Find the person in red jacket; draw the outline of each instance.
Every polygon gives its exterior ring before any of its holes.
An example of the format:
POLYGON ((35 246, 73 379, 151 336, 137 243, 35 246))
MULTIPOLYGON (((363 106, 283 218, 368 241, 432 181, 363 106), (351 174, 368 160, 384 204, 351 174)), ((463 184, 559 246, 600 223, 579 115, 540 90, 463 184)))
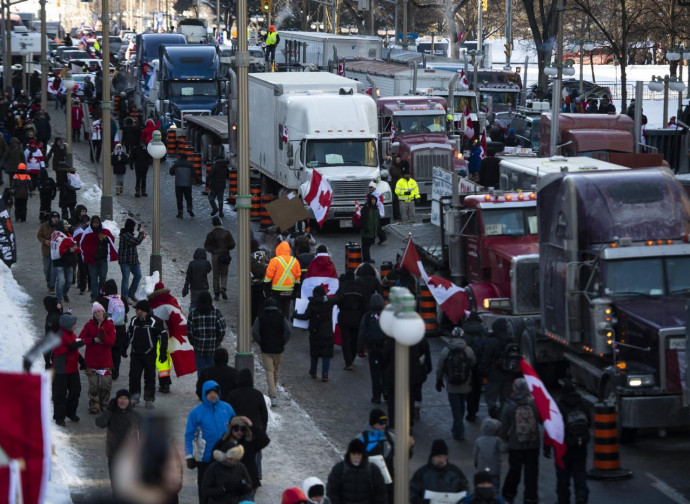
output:
POLYGON ((91 302, 97 301, 100 289, 106 283, 108 272, 108 263, 114 261, 118 260, 117 250, 114 244, 114 238, 112 234, 108 229, 104 228, 101 220, 99 216, 92 216, 89 227, 86 228, 81 236, 80 243, 83 261, 88 269, 91 281, 91 302))
POLYGON ((84 117, 84 112, 79 99, 75 99, 72 106, 72 138, 73 142, 80 142, 80 132, 82 128, 84 117))
POLYGON ((116 341, 115 327, 112 321, 107 318, 105 309, 99 302, 94 302, 92 306, 92 318, 86 323, 79 336, 86 346, 85 353, 88 381, 89 414, 97 414, 106 408, 110 399, 110 393, 112 385, 112 348, 116 341))
POLYGON ((52 392, 54 407, 54 413, 53 418, 58 426, 65 426, 65 418, 69 418, 73 422, 77 422, 81 419, 76 415, 81 389, 79 374, 79 348, 85 343, 78 339, 74 332, 77 322, 77 318, 69 313, 60 316, 59 323, 61 334, 61 344, 53 352, 53 367, 54 373, 52 387, 52 392))
POLYGON ((147 145, 151 142, 153 133, 156 129, 157 131, 160 127, 160 121, 158 121, 154 124, 153 119, 148 119, 145 124, 145 126, 143 129, 141 137, 145 145, 147 145))

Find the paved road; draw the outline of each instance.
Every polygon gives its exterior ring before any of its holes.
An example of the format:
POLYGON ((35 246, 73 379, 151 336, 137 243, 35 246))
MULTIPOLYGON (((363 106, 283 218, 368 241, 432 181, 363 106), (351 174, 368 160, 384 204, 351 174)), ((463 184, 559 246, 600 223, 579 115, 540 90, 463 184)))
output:
MULTIPOLYGON (((294 400, 294 404, 281 396, 281 406, 275 411, 278 428, 272 444, 264 457, 266 480, 257 498, 260 504, 278 501, 279 490, 290 484, 300 484, 301 478, 315 473, 325 479, 338 451, 343 451, 347 444, 364 426, 371 408, 369 380, 366 362, 357 359, 354 372, 343 371, 340 351, 336 352, 328 384, 308 378, 308 347, 306 333, 297 330, 287 349, 281 372, 283 390, 294 400), (286 451, 294 453, 294 458, 284 456, 286 451)), ((592 502, 631 502, 679 503, 690 502, 690 482, 686 475, 690 460, 690 435, 671 434, 665 440, 653 435, 643 435, 634 446, 623 447, 622 464, 635 473, 632 480, 614 483, 591 482, 592 502)), ((187 263, 210 229, 209 207, 198 188, 194 189, 196 218, 177 219, 173 183, 164 166, 162 178, 162 226, 164 265, 164 282, 179 299, 187 263)), ((72 445, 83 458, 79 462, 80 476, 72 475, 73 499, 78 503, 108 489, 108 478, 103 455, 103 432, 94 427, 86 411, 85 381, 79 413, 83 420, 79 426, 68 425, 67 431, 77 433, 71 439, 72 445)), ((38 201, 29 203, 29 222, 17 226, 19 249, 19 263, 13 270, 16 277, 34 299, 34 326, 41 329, 43 322, 42 299, 46 294, 40 267, 39 249, 35 239, 38 201)), ((433 390, 434 381, 431 377, 425 385, 422 417, 413 430, 417 445, 411 466, 413 470, 426 461, 431 441, 439 437, 449 439, 450 414, 445 395, 433 390)), ((171 412, 173 437, 180 447, 186 412, 197 403, 193 392, 194 378, 186 377, 174 380, 172 395, 157 398, 157 407, 171 412)), ((151 230, 151 198, 134 198, 133 193, 133 172, 127 172, 124 195, 115 198, 115 219, 121 226, 128 215, 143 223, 145 229, 151 230)), ((96 166, 88 162, 85 144, 76 144, 75 149, 76 165, 87 184, 80 197, 86 201, 90 214, 98 213, 98 195, 88 188, 98 179, 96 166)), ((472 443, 478 432, 479 423, 468 425, 467 441, 449 441, 452 461, 460 465, 469 478, 473 473, 471 454, 472 443)), ((344 267, 344 242, 358 239, 355 232, 331 231, 316 238, 328 246, 339 271, 344 267)), ((555 479, 552 461, 541 459, 540 488, 541 501, 555 500, 555 479)), ((390 238, 383 246, 374 246, 371 254, 378 264, 385 260, 394 260, 403 243, 390 238)), ((73 291, 71 299, 81 327, 90 313, 88 298, 73 291)), ((229 300, 219 305, 234 330, 237 311, 237 299, 233 288, 229 300)), ((180 502, 195 502, 195 481, 191 473, 185 470, 185 485, 180 502)), ((227 209, 225 223, 233 232, 237 229, 235 213, 227 209)), ((149 239, 145 241, 141 255, 143 269, 148 272, 149 239)), ((440 338, 431 338, 434 363, 444 343, 440 338)), ((229 285, 236 285, 238 261, 232 261, 229 285)), ((111 276, 119 280, 119 268, 111 265, 111 276)), ((230 336, 224 344, 232 351, 235 346, 230 336)), ((258 373, 258 386, 264 390, 263 376, 258 373)), ((57 129, 62 129, 62 117, 55 117, 57 129)), ((114 386, 114 390, 127 384, 121 379, 114 386)), ((486 417, 486 409, 483 405, 479 417, 486 417)), ((125 360, 122 375, 126 376, 127 364, 125 360)), ((270 243, 271 237, 260 235, 270 243)), ((187 300, 181 300, 185 309, 187 300)))

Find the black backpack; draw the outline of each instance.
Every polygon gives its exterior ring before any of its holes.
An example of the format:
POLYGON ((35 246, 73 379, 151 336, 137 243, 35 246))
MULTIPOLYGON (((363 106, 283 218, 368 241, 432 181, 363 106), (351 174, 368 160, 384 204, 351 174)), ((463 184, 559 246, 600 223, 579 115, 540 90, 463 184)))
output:
POLYGON ((516 373, 520 371, 520 360, 521 358, 519 346, 513 342, 509 342, 504 346, 499 365, 502 370, 507 372, 516 373))
POLYGON ((539 439, 538 421, 535 415, 533 407, 529 404, 521 404, 516 407, 515 416, 515 431, 518 442, 523 443, 537 443, 539 439))
POLYGON ((575 408, 568 412, 565 419, 565 442, 568 447, 582 447, 588 443, 590 437, 589 428, 589 423, 587 415, 579 408, 575 408))
POLYGON ((445 361, 444 370, 448 380, 448 383, 452 385, 461 385, 467 382, 470 377, 472 365, 471 360, 464 349, 460 350, 456 349, 451 351, 445 361))
POLYGON ((370 344, 382 345, 385 339, 385 335, 382 330, 379 323, 379 315, 374 312, 369 312, 367 315, 367 343, 370 344))

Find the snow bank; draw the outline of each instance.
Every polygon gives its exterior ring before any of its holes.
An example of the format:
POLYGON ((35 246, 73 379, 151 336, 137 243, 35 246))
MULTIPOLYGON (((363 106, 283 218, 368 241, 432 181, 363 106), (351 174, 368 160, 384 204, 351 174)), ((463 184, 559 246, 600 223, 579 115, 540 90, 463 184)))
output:
MULTIPOLYGON (((102 196, 102 192, 99 186, 93 184, 93 186, 85 190, 79 194, 79 199, 82 203, 86 202, 90 202, 94 203, 98 202, 100 206, 100 200, 102 196)), ((91 211, 90 214, 96 214, 95 212, 91 211)))

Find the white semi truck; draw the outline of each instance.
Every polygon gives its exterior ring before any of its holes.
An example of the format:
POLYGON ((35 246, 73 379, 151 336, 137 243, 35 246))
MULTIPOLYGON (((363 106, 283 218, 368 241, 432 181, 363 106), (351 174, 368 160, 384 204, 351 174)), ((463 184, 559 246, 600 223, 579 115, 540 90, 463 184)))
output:
MULTIPOLYGON (((338 220, 342 227, 350 227, 355 201, 364 203, 370 181, 374 181, 383 198, 386 218, 390 218, 392 196, 390 186, 381 175, 377 150, 378 125, 376 105, 372 98, 362 93, 363 83, 325 72, 253 73, 249 75, 249 108, 250 166, 253 178, 260 178, 263 194, 283 195, 287 190, 296 190, 302 199, 308 192, 312 174, 315 169, 328 180, 333 190, 333 201, 328 216, 328 220, 338 220)), ((226 125, 221 122, 222 118, 189 118, 187 136, 203 147, 227 144, 231 164, 236 164, 236 100, 231 95, 226 125)))

